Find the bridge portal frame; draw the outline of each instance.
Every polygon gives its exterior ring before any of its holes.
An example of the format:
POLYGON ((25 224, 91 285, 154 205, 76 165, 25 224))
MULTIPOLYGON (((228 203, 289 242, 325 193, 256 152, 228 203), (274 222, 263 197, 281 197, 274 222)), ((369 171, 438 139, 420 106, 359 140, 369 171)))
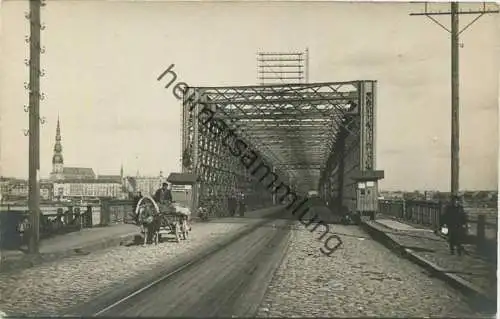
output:
POLYGON ((227 211, 227 197, 236 190, 243 192, 250 198, 251 206, 266 205, 277 202, 276 195, 254 179, 246 167, 223 146, 222 138, 212 135, 218 129, 209 123, 208 126, 200 124, 200 110, 207 107, 217 113, 219 118, 226 120, 229 128, 233 130, 257 151, 272 171, 286 180, 294 191, 304 193, 294 182, 298 180, 297 170, 306 168, 320 170, 320 177, 317 186, 320 196, 334 208, 356 210, 356 184, 355 176, 361 171, 370 171, 375 169, 375 147, 376 81, 351 81, 343 82, 223 87, 189 87, 184 90, 182 114, 182 123, 183 172, 197 174, 201 179, 196 191, 196 205, 206 205, 209 201, 218 211, 227 211), (253 138, 238 125, 237 119, 248 119, 264 109, 276 110, 285 105, 293 105, 293 112, 269 115, 270 122, 303 115, 320 117, 326 112, 305 112, 304 105, 317 111, 320 104, 333 105, 339 116, 330 118, 332 126, 326 139, 328 153, 323 155, 321 163, 302 162, 290 162, 291 157, 285 158, 278 156, 261 141, 263 135, 253 138), (339 89, 344 86, 353 87, 351 91, 343 92, 339 89), (324 87, 330 89, 329 93, 321 92, 324 87))

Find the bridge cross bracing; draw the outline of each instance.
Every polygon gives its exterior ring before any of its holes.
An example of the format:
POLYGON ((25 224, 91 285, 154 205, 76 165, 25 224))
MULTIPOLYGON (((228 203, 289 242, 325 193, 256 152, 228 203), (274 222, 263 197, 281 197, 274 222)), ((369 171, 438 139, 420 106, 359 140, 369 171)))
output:
POLYGON ((349 206, 356 200, 355 183, 352 177, 357 171, 372 170, 375 166, 374 145, 376 81, 343 82, 224 87, 191 87, 185 93, 183 107, 183 171, 197 174, 201 180, 198 192, 199 204, 210 203, 221 209, 225 209, 227 196, 237 190, 245 193, 249 203, 263 204, 272 202, 272 195, 269 189, 253 175, 240 159, 231 153, 222 135, 212 134, 221 129, 220 121, 225 128, 234 130, 236 136, 243 141, 287 184, 298 193, 305 193, 310 190, 318 190, 325 199, 349 206), (214 112, 216 121, 203 122, 200 110, 207 110, 214 112))

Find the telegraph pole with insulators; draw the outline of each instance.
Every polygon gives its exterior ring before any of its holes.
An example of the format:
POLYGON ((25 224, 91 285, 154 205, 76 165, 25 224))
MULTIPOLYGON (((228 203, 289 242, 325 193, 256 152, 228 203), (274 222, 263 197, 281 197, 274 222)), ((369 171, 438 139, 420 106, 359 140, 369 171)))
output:
POLYGON ((40 0, 29 0, 29 13, 25 16, 30 22, 30 35, 26 40, 29 44, 30 57, 26 63, 29 67, 29 84, 24 84, 29 93, 29 106, 25 109, 29 114, 29 128, 25 133, 29 138, 29 201, 28 205, 30 216, 30 222, 31 228, 28 247, 31 254, 36 254, 39 252, 40 226, 40 193, 39 184, 40 176, 39 172, 40 168, 40 122, 43 124, 46 120, 40 116, 40 100, 44 100, 44 95, 40 91, 40 77, 45 74, 40 68, 40 56, 43 50, 41 46, 40 35, 43 28, 41 24, 41 7, 45 4, 40 0))
POLYGON ((459 11, 459 2, 452 2, 450 11, 440 12, 442 11, 432 12, 428 11, 428 3, 425 3, 424 12, 416 13, 410 13, 410 16, 425 16, 451 34, 451 182, 451 196, 459 196, 459 152, 460 148, 459 143, 459 114, 460 110, 459 105, 459 35, 485 14, 499 13, 499 10, 491 10, 486 8, 486 5, 483 1, 481 10, 477 10, 459 11), (476 15, 476 17, 461 30, 459 24, 459 15, 476 15), (433 17, 442 15, 451 15, 451 29, 449 29, 433 17))

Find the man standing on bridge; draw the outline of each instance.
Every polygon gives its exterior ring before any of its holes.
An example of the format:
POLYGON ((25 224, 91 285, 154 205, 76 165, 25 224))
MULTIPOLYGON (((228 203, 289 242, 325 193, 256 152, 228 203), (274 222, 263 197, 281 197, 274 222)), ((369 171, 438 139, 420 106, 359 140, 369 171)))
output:
POLYGON ((245 201, 245 196, 243 192, 239 192, 237 200, 238 205, 238 212, 240 217, 243 217, 245 213, 246 208, 245 201))
POLYGON ((466 230, 467 220, 465 212, 461 204, 458 196, 453 196, 450 204, 448 204, 445 210, 445 214, 443 216, 443 224, 446 224, 448 228, 448 238, 450 251, 451 255, 455 253, 455 247, 459 256, 460 256, 464 250, 462 245, 465 240, 466 234, 466 230))
POLYGON ((237 205, 237 195, 235 190, 234 189, 230 195, 229 194, 228 200, 228 204, 229 216, 234 217, 236 213, 237 205))

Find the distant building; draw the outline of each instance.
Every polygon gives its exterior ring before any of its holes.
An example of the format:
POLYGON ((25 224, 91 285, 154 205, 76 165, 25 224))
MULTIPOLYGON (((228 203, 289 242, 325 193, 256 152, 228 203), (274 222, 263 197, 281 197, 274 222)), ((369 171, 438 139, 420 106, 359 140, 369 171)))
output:
POLYGON ((424 196, 425 200, 429 201, 434 200, 435 196, 435 192, 431 191, 424 191, 424 196))
POLYGON ((10 200, 16 200, 27 199, 29 191, 28 182, 24 180, 13 180, 9 185, 8 191, 7 195, 10 200))
POLYGON ((53 197, 59 199, 66 199, 89 198, 89 197, 96 198, 118 198, 122 197, 122 183, 118 181, 98 180, 100 179, 92 180, 65 180, 55 181, 53 184, 53 197))
POLYGON ((2 201, 21 200, 26 200, 28 197, 28 192, 29 190, 28 185, 28 181, 20 179, 14 178, 0 178, 0 191, 2 195, 2 201))
MULTIPOLYGON (((29 185, 27 180, 18 179, 12 178, 0 178, 0 193, 3 201, 20 200, 27 200, 29 196, 29 185)), ((40 200, 50 200, 52 193, 52 186, 51 182, 42 180, 40 183, 40 200)))
POLYGON ((56 132, 54 151, 52 159, 53 168, 49 178, 53 181, 64 180, 92 180, 97 178, 92 168, 68 167, 64 167, 64 162, 62 152, 60 121, 58 117, 56 132))
POLYGON ((43 191, 45 196, 52 197, 56 200, 62 199, 91 198, 123 198, 123 166, 121 169, 121 175, 103 175, 97 176, 92 168, 76 167, 64 167, 64 161, 62 151, 60 121, 58 117, 56 132, 54 150, 52 160, 53 168, 50 175, 51 187, 43 191))
POLYGON ((165 178, 163 176, 157 177, 142 177, 136 176, 138 177, 128 177, 124 178, 124 189, 130 194, 132 194, 140 192, 144 195, 153 195, 157 189, 161 187, 162 183, 165 182, 165 178))
POLYGON ((2 196, 2 201, 5 200, 8 195, 9 191, 11 178, 1 177, 0 178, 0 193, 2 196))
POLYGON ((64 167, 63 170, 63 174, 62 172, 63 179, 66 179, 70 180, 74 179, 89 180, 96 179, 96 176, 92 168, 69 167, 68 167, 64 167))
POLYGON ((122 183, 122 177, 119 175, 98 175, 97 179, 101 181, 106 181, 118 183, 122 183))
POLYGON ((40 184, 40 199, 48 201, 53 199, 53 185, 51 181, 41 181, 40 184))

